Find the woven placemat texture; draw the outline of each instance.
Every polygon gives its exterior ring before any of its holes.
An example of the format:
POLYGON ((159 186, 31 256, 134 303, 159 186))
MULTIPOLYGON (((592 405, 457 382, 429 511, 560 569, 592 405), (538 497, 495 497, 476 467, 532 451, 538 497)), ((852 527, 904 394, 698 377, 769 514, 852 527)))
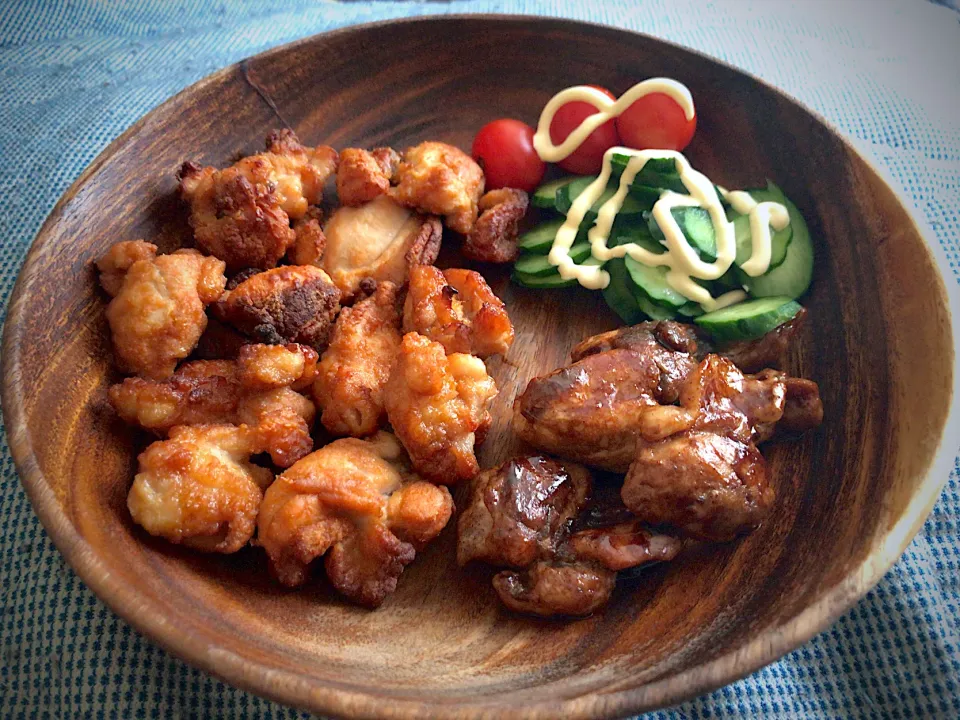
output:
MULTIPOLYGON (((29 244, 59 196, 107 144, 151 108, 212 71, 276 45, 337 27, 392 17, 458 12, 506 12, 565 16, 643 31, 699 49, 757 74, 806 103, 874 153, 933 228, 942 247, 943 271, 949 282, 960 282, 960 17, 953 10, 917 0, 833 0, 725 2, 702 0, 631 0, 620 2, 577 0, 427 3, 282 0, 132 0, 128 2, 4 1, 0 5, 0 294, 4 309, 29 244)), ((60 557, 28 504, 4 440, 0 442, 0 718, 93 718, 298 717, 302 714, 232 688, 176 660, 131 629, 95 598, 60 557)), ((778 662, 731 686, 651 717, 668 718, 960 717, 960 483, 956 469, 929 519, 901 560, 871 593, 830 629, 778 662)))

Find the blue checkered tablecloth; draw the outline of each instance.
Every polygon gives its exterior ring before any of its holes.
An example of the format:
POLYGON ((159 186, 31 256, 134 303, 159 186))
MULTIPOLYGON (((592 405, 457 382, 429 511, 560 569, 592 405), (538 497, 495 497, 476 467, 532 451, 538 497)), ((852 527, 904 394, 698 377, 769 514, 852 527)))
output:
MULTIPOLYGON (((412 2, 339 2, 311 0, 201 0, 106 2, 91 0, 0 0, 0 294, 4 307, 29 244, 59 196, 101 150, 137 118, 179 90, 218 68, 276 45, 337 27, 392 17, 455 12, 502 12, 559 15, 640 30, 695 48, 749 70, 791 93, 873 152, 936 232, 947 282, 960 282, 960 25, 956 0, 939 0, 942 7, 917 0, 832 0, 729 2, 695 0, 412 2)), ((96 599, 63 561, 36 518, 19 483, 4 438, 0 443, 0 718, 77 718, 294 717, 302 714, 232 688, 176 660, 131 629, 96 599)), ((737 683, 653 717, 668 718, 960 717, 960 479, 955 469, 937 506, 901 560, 869 595, 826 632, 778 662, 737 683)))

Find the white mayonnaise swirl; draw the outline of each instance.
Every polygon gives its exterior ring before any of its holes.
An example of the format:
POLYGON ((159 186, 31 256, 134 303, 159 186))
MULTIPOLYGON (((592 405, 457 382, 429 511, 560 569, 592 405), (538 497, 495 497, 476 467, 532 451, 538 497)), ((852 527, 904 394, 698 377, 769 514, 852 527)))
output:
MULTIPOLYGON (((732 265, 736 256, 736 241, 733 226, 728 220, 714 184, 691 166, 681 153, 668 150, 638 150, 615 146, 605 152, 600 175, 574 200, 564 223, 557 233, 548 257, 564 279, 576 279, 583 287, 603 290, 609 283, 609 274, 599 267, 575 263, 568 254, 584 216, 605 191, 612 172, 612 159, 615 154, 631 156, 621 175, 616 193, 599 208, 596 223, 588 232, 592 256, 601 261, 628 256, 650 267, 667 266, 667 283, 685 297, 700 304, 708 312, 742 301, 747 294, 740 290, 730 291, 717 298, 695 280, 713 280, 722 276, 732 265), (652 214, 664 235, 665 252, 655 254, 633 242, 610 248, 607 244, 614 221, 627 196, 631 183, 647 162, 655 159, 672 159, 687 194, 664 190, 653 207, 652 214), (715 262, 704 262, 687 240, 671 211, 680 206, 703 207, 709 213, 715 233, 717 256, 715 262)), ((554 96, 542 110, 534 140, 534 147, 544 162, 557 162, 569 156, 596 128, 624 111, 637 100, 651 93, 664 93, 676 101, 688 119, 692 119, 695 112, 690 91, 679 82, 665 78, 655 78, 640 82, 614 102, 598 89, 585 86, 570 87, 554 96), (551 141, 549 129, 554 116, 561 106, 571 101, 585 101, 598 108, 598 112, 588 117, 558 146, 551 141)), ((750 216, 752 255, 742 268, 751 277, 767 272, 771 259, 771 224, 776 231, 785 228, 790 220, 784 205, 770 202, 757 203, 745 192, 723 193, 736 212, 750 216)))

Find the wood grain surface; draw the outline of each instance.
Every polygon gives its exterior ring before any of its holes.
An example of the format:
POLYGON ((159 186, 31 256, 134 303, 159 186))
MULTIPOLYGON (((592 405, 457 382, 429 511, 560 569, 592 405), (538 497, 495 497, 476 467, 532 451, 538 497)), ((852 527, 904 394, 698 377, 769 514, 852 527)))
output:
MULTIPOLYGON (((708 58, 651 38, 609 28, 548 19, 454 17, 393 22, 337 31, 272 51, 214 74, 153 111, 109 147, 66 194, 42 228, 18 280, 4 336, 3 409, 11 446, 24 484, 51 537, 87 584, 135 627, 188 661, 234 684, 287 703, 336 716, 397 718, 614 717, 667 705, 743 676, 806 641, 865 593, 895 561, 932 506, 947 473, 933 472, 952 400, 954 359, 946 292, 923 239, 896 197, 864 160, 816 117, 770 87, 708 58), (117 378, 91 261, 116 241, 143 237, 170 249, 185 239, 185 215, 174 195, 176 167, 186 158, 221 166, 259 149, 268 130, 289 125, 309 144, 403 147, 425 139, 442 139, 466 148, 482 123, 506 115, 534 123, 543 104, 562 87, 589 81, 622 92, 640 79, 659 75, 674 77, 690 86, 698 107, 698 131, 687 153, 696 167, 726 187, 755 186, 772 177, 804 212, 817 248, 816 279, 807 299, 811 324, 788 369, 819 382, 827 411, 823 427, 798 441, 766 446, 779 499, 771 520, 747 539, 694 552, 619 586, 609 607, 593 617, 575 622, 545 622, 512 615, 500 608, 484 569, 455 567, 453 525, 404 572, 397 592, 376 613, 347 605, 319 579, 300 592, 287 591, 270 580, 262 551, 250 548, 230 557, 207 557, 151 538, 131 524, 124 502, 143 439, 114 419, 104 392, 117 378)), ((581 290, 531 291, 512 286, 503 268, 482 267, 516 323, 517 339, 506 359, 489 363, 500 389, 494 427, 479 457, 487 468, 520 449, 509 428, 509 405, 530 378, 563 364, 573 343, 617 324, 598 294, 581 290)), ((448 239, 442 262, 459 264, 455 243, 448 239)))

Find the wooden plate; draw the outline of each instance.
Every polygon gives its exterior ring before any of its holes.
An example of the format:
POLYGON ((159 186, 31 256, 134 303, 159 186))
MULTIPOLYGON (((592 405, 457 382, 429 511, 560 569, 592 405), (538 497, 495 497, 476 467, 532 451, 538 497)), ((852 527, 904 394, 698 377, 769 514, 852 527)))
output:
MULTIPOLYGON (((216 73, 151 112, 113 143, 66 193, 39 233, 17 283, 4 336, 3 408, 13 454, 28 494, 53 540, 87 584, 122 617, 172 652, 240 687, 321 713, 354 717, 612 717, 670 704, 748 674, 809 639, 865 593, 890 566, 921 525, 948 474, 957 434, 941 449, 954 389, 954 353, 948 296, 921 233, 892 191, 851 147, 809 111, 756 79, 695 53, 645 36, 599 26, 549 19, 454 17, 393 22, 335 31, 269 52, 216 73), (136 436, 113 418, 104 391, 116 378, 91 261, 117 240, 144 237, 170 248, 184 238, 184 216, 174 193, 176 168, 186 157, 221 165, 259 148, 269 129, 290 125, 310 144, 405 146, 424 139, 443 139, 466 147, 485 121, 507 115, 533 122, 549 96, 567 85, 591 81, 621 92, 641 78, 673 76, 689 85, 698 104, 699 128, 688 154, 698 168, 728 187, 745 187, 774 178, 805 213, 818 248, 815 283, 807 300, 813 326, 791 369, 819 381, 827 412, 823 428, 797 442, 768 447, 779 500, 774 517, 752 536, 653 569, 637 582, 620 586, 606 611, 579 622, 551 623, 510 615, 499 607, 484 571, 455 567, 452 527, 404 573, 397 593, 376 613, 345 605, 319 581, 300 592, 285 591, 269 580, 262 551, 251 549, 227 558, 202 556, 151 539, 130 523, 124 498, 135 468, 136 436)), ((490 365, 500 387, 496 426, 480 457, 486 467, 514 450, 506 411, 529 377, 561 365, 574 342, 616 323, 597 295, 581 291, 528 292, 510 285, 503 270, 485 269, 509 307, 519 335, 507 362, 490 365)))

